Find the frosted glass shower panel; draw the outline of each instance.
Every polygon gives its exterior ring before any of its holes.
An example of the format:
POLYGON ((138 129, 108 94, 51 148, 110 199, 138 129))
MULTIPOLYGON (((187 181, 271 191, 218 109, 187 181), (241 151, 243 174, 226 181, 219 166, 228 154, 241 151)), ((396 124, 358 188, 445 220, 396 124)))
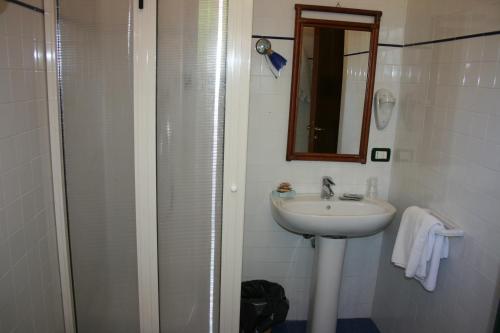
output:
POLYGON ((207 0, 158 0, 158 51, 157 102, 158 230, 159 262, 160 322, 161 332, 218 332, 219 303, 222 188, 226 40, 227 1, 207 0))
POLYGON ((131 2, 119 0, 58 0, 59 75, 61 90, 61 104, 69 234, 75 303, 76 322, 79 333, 139 332, 139 324, 134 189, 133 112, 132 87, 132 41, 131 2))

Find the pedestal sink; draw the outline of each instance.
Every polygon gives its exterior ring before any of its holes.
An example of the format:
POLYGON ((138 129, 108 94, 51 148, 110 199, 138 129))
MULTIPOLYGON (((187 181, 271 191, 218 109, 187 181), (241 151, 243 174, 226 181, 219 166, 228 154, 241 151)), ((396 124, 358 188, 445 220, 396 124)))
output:
POLYGON ((383 230, 391 221, 396 211, 394 207, 385 201, 374 199, 364 199, 360 201, 344 201, 336 199, 326 200, 321 199, 319 194, 299 194, 292 198, 283 198, 271 194, 271 208, 274 219, 284 228, 294 233, 315 236, 316 247, 314 267, 313 298, 308 321, 308 333, 336 333, 337 311, 346 239, 352 237, 362 237, 375 234, 383 230))

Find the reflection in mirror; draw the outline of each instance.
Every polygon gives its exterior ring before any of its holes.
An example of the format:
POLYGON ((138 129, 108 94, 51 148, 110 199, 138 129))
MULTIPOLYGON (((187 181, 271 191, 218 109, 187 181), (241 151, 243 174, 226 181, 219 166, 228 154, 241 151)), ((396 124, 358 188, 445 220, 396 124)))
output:
POLYGON ((370 128, 372 100, 376 66, 378 35, 382 12, 362 9, 296 4, 294 55, 293 62, 286 160, 301 160, 337 161, 366 163, 370 128))
POLYGON ((295 147, 294 151, 300 153, 358 154, 360 150, 360 141, 362 128, 367 80, 371 32, 367 31, 347 30, 340 28, 303 25, 302 30, 302 38, 298 78, 295 147))

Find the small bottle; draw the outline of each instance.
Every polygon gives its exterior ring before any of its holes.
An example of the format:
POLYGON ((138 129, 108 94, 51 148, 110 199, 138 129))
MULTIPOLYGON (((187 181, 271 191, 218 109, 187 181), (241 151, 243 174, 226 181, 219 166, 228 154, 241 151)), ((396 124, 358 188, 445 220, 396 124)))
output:
POLYGON ((376 198, 378 194, 378 179, 375 177, 369 177, 367 181, 367 189, 366 196, 369 198, 376 198))

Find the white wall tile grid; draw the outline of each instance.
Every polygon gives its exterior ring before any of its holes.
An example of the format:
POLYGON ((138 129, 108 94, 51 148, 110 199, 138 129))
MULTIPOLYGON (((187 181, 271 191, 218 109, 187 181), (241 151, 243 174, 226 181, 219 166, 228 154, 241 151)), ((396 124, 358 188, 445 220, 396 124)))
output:
POLYGON ((47 108, 43 14, 9 3, 4 12, 0 13, 0 332, 62 332, 62 312, 53 213, 47 120, 47 108))
MULTIPOLYGON (((384 236, 373 315, 381 331, 388 333, 411 332, 491 332, 499 293, 500 249, 500 206, 500 81, 500 35, 493 35, 404 48, 401 75, 400 106, 395 148, 396 159, 393 164, 389 200, 397 206, 399 215, 384 236), (402 211, 410 205, 418 205, 431 208, 450 218, 466 232, 464 239, 454 239, 451 244, 451 257, 443 261, 435 294, 426 292, 414 281, 404 279, 402 271, 390 265, 389 260, 402 211)), ((408 4, 406 42, 419 42, 500 30, 500 3, 496 1, 479 1, 472 6, 470 2, 449 0, 440 2, 410 0, 408 4)))

